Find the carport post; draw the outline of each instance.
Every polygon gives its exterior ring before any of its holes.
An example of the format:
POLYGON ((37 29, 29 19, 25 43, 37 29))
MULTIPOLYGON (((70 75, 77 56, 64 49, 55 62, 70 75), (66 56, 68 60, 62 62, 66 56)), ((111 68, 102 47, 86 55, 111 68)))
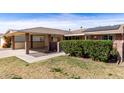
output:
POLYGON ((25 33, 25 46, 26 54, 29 54, 29 33, 25 33))
POLYGON ((60 42, 57 42, 57 52, 60 52, 60 42))

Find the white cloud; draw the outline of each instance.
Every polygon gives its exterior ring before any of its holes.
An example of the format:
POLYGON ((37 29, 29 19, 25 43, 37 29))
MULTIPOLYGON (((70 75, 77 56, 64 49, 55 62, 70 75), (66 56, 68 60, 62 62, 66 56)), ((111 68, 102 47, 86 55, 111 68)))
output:
POLYGON ((83 16, 71 14, 62 14, 60 15, 53 16, 43 18, 39 18, 24 20, 25 19, 21 20, 8 20, 10 21, 5 20, 1 20, 0 23, 0 34, 1 32, 5 32, 9 29, 22 29, 36 27, 46 27, 55 28, 67 30, 70 28, 73 30, 75 29, 79 29, 81 25, 82 26, 85 28, 97 26, 110 25, 119 24, 123 24, 124 22, 124 16, 118 17, 120 16, 113 17, 109 16, 111 17, 106 17, 90 16, 83 16))

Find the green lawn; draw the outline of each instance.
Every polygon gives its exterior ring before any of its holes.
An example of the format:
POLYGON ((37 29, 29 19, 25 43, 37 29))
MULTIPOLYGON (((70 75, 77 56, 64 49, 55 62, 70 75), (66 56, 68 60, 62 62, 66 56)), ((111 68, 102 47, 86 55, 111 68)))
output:
POLYGON ((11 57, 0 59, 0 78, 8 79, 11 78, 16 78, 33 79, 51 79, 55 78, 60 79, 67 79, 76 78, 74 79, 83 78, 87 79, 91 78, 95 78, 99 79, 104 78, 124 78, 124 67, 117 66, 116 64, 105 63, 101 62, 93 62, 92 60, 88 60, 74 57, 64 56, 59 56, 61 57, 57 57, 44 61, 42 61, 34 63, 29 64, 24 61, 19 59, 15 57, 11 57))

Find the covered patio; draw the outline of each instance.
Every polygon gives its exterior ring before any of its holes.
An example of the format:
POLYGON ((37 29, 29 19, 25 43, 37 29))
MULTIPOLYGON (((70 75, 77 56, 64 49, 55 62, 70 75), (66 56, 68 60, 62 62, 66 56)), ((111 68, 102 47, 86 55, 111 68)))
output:
POLYGON ((6 36, 10 36, 11 38, 11 47, 13 50, 18 49, 25 49, 25 53, 28 54, 30 54, 30 50, 36 50, 49 53, 50 52, 60 52, 60 47, 59 43, 62 39, 63 41, 63 37, 65 33, 67 33, 66 31, 57 29, 45 28, 40 27, 38 28, 33 28, 21 30, 10 30, 4 35, 6 36))

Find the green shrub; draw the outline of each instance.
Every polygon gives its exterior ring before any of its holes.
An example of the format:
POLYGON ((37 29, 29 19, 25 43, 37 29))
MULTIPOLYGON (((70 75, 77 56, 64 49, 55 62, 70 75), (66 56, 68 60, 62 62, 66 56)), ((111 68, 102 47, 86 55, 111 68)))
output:
POLYGON ((69 40, 65 41, 67 40, 60 42, 60 45, 62 49, 63 49, 65 53, 70 54, 72 56, 82 56, 83 50, 82 51, 83 48, 81 46, 81 42, 80 41, 72 40, 67 41, 69 40))
POLYGON ((61 40, 60 45, 64 52, 71 55, 72 56, 87 57, 89 57, 93 59, 93 60, 97 60, 101 61, 108 62, 109 58, 110 52, 112 49, 112 41, 108 40, 63 40, 65 41, 62 41, 61 40))

